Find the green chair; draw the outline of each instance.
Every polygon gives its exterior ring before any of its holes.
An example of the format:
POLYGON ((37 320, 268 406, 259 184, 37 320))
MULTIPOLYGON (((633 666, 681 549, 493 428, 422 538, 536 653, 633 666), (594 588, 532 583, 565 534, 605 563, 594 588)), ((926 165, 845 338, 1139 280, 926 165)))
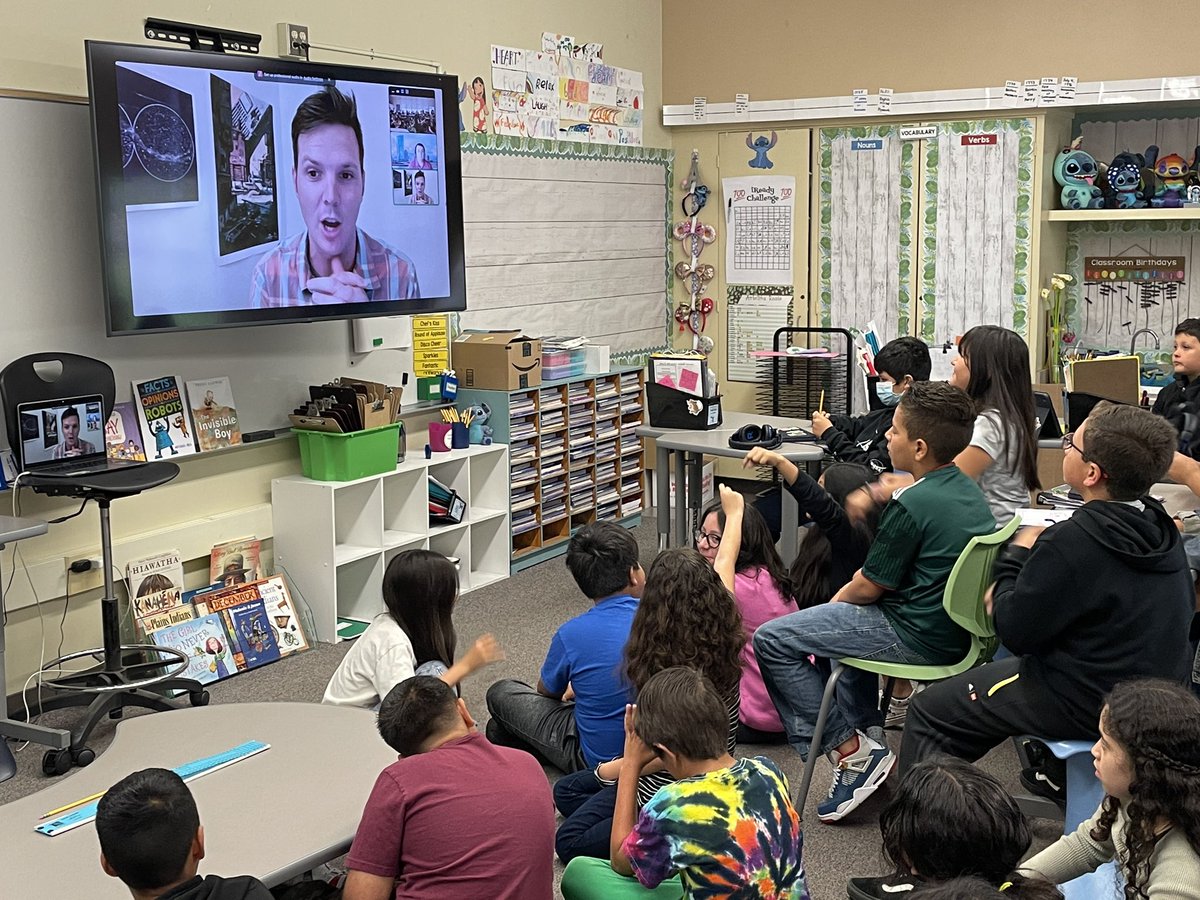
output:
POLYGON ((970 645, 962 661, 948 665, 917 665, 848 658, 838 660, 825 687, 796 804, 799 811, 805 807, 829 711, 842 672, 849 667, 883 676, 890 680, 883 699, 884 709, 890 698, 890 681, 898 678, 924 682, 942 680, 959 674, 989 660, 996 646, 994 625, 984 606, 983 598, 992 581, 993 563, 1001 548, 1019 528, 1021 522, 1015 517, 1009 524, 993 533, 972 538, 959 557, 949 575, 943 597, 944 608, 952 620, 970 634, 970 645))

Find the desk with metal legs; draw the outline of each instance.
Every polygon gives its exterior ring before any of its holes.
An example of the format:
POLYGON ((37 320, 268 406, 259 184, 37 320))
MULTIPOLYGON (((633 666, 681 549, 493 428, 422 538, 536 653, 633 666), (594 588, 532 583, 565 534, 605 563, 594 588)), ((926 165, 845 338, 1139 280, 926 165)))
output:
MULTIPOLYGON (((22 722, 9 718, 6 709, 0 709, 0 738, 11 737, 20 740, 36 742, 57 749, 63 749, 70 745, 70 731, 22 722)), ((48 531, 48 523, 35 519, 0 516, 0 552, 9 543, 44 534, 48 531)), ((0 626, 0 701, 7 702, 7 691, 5 677, 5 642, 2 623, 0 626)), ((3 593, 3 573, 0 571, 0 623, 6 616, 3 593)))
MULTIPOLYGON (((768 424, 778 428, 809 427, 809 421, 738 412, 726 412, 721 427, 709 430, 694 430, 641 426, 635 431, 639 436, 654 438, 656 442, 656 471, 657 475, 656 514, 660 550, 670 545, 670 503, 669 460, 673 454, 678 481, 675 500, 675 546, 691 546, 692 517, 699 514, 703 457, 707 455, 743 459, 747 451, 730 448, 728 438, 745 424, 768 424)), ((799 517, 797 503, 785 490, 782 505, 782 527, 779 548, 785 564, 789 564, 795 557, 799 544, 799 517)), ((798 464, 819 461, 824 455, 824 447, 811 443, 784 443, 775 451, 798 464)))

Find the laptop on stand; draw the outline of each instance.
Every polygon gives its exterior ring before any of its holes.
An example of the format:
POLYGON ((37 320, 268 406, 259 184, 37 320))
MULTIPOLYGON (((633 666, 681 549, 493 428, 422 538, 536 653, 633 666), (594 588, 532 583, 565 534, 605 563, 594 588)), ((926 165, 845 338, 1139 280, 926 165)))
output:
POLYGON ((105 440, 105 421, 102 397, 97 394, 24 403, 18 405, 18 436, 15 442, 21 470, 31 475, 69 478, 143 466, 146 462, 108 459, 105 440))

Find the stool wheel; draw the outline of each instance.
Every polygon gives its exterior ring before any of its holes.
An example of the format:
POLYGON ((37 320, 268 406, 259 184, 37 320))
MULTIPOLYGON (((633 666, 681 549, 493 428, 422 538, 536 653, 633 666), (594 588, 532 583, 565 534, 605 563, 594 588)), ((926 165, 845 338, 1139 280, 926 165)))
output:
POLYGON ((210 701, 210 693, 206 690, 195 691, 189 692, 189 698, 190 702, 193 707, 200 707, 207 706, 210 701))
POLYGON ((69 748, 48 750, 43 756, 42 765, 43 773, 48 776, 60 776, 66 773, 72 766, 72 755, 69 748))
POLYGON ((71 751, 71 760, 75 766, 81 767, 85 767, 94 762, 96 754, 91 748, 84 747, 77 750, 71 751))

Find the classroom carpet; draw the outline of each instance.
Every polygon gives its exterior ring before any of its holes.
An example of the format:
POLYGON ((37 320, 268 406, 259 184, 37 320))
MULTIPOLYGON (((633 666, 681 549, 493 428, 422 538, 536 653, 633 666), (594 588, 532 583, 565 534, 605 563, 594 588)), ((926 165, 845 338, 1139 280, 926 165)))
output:
MULTIPOLYGON (((455 612, 460 652, 481 633, 493 632, 506 650, 507 659, 472 676, 463 685, 463 696, 482 730, 486 722, 485 691, 495 680, 516 677, 534 684, 551 636, 560 623, 586 610, 590 604, 577 590, 562 556, 461 597, 455 612)), ((833 826, 817 822, 815 805, 822 799, 832 777, 830 765, 824 759, 818 765, 806 809, 801 813, 804 825, 804 858, 812 896, 821 900, 845 897, 845 883, 850 876, 883 874, 888 870, 881 852, 877 818, 890 796, 890 782, 845 820, 833 826)), ((283 701, 319 702, 329 679, 350 644, 319 644, 312 650, 209 686, 212 703, 283 701)), ((47 779, 41 772, 43 747, 32 745, 17 754, 18 773, 0 786, 0 805, 46 787, 47 779)), ((1006 742, 979 762, 1013 792, 1019 791, 1018 762, 1010 743, 1006 742)), ((777 762, 797 790, 804 768, 798 755, 786 746, 739 746, 739 755, 765 755, 777 762)), ((633 531, 639 542, 643 565, 648 567, 658 548, 654 518, 648 517, 633 531)), ((1034 819, 1034 852, 1055 839, 1061 831, 1061 822, 1034 819)), ((111 741, 116 722, 104 721, 94 732, 89 745, 99 754, 111 741)), ((42 718, 46 724, 68 727, 75 713, 65 710, 42 718)), ((899 751, 900 731, 887 731, 893 750, 899 751)), ((150 714, 132 709, 127 715, 150 714)), ((562 866, 556 865, 556 881, 562 866)))

